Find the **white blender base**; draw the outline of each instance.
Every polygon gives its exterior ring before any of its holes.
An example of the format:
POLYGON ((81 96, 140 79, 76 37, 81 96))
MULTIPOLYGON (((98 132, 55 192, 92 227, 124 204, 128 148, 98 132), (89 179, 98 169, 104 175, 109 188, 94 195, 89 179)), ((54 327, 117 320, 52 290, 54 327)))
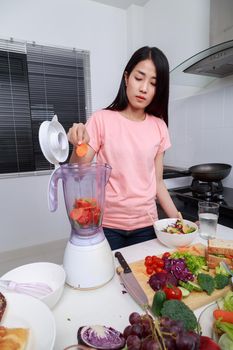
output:
POLYGON ((108 242, 106 238, 101 242, 95 245, 83 246, 77 246, 69 242, 68 242, 65 250, 63 262, 63 266, 66 272, 66 283, 72 287, 78 289, 92 289, 97 288, 102 286, 108 282, 113 278, 115 271, 114 261, 112 252, 108 242))

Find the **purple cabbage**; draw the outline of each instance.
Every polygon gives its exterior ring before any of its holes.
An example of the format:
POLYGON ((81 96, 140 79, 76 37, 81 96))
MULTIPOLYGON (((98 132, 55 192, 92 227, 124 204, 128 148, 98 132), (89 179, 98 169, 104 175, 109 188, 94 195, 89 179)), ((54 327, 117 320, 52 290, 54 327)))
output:
POLYGON ((165 262, 164 268, 166 271, 174 275, 176 279, 185 282, 194 280, 194 275, 191 273, 186 264, 185 259, 181 258, 174 259, 172 258, 167 258, 165 259, 164 260, 164 264, 165 262))
POLYGON ((178 281, 176 277, 172 273, 168 272, 161 272, 151 275, 148 282, 152 289, 155 291, 162 289, 164 287, 169 284, 176 286, 178 285, 178 281))
POLYGON ((79 343, 90 347, 94 347, 95 349, 106 350, 112 350, 123 349, 125 345, 125 340, 122 334, 118 331, 111 327, 108 327, 100 325, 95 325, 93 326, 84 326, 79 328, 78 333, 78 339, 79 343))
POLYGON ((172 258, 165 258, 164 261, 164 270, 167 272, 161 272, 151 275, 148 282, 151 288, 155 291, 162 289, 167 285, 171 284, 172 285, 177 286, 179 280, 184 281, 182 282, 193 281, 195 276, 191 273, 186 264, 185 259, 181 258, 174 259, 172 258))

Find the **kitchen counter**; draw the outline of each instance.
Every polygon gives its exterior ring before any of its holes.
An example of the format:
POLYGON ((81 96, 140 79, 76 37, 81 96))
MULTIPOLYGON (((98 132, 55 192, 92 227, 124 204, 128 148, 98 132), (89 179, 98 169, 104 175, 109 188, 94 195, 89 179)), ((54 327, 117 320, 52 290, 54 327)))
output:
MULTIPOLYGON (((130 314, 135 311, 143 314, 142 310, 125 290, 119 279, 116 273, 112 280, 104 286, 97 289, 85 291, 76 290, 66 285, 64 291, 62 298, 54 308, 53 312, 55 319, 57 332, 54 350, 61 350, 70 345, 77 343, 77 331, 80 326, 100 324, 113 327, 121 331, 128 325, 128 318, 130 314)), ((146 255, 158 255, 170 250, 161 244, 156 239, 120 249, 120 250, 128 262, 133 262, 145 258, 146 255)), ((218 224, 217 235, 219 238, 232 239, 233 235, 233 229, 218 224)), ((198 317, 203 308, 200 308, 194 312, 198 317)), ((206 244, 205 240, 198 238, 194 243, 200 242, 206 244)), ((116 267, 118 263, 115 259, 116 267)))

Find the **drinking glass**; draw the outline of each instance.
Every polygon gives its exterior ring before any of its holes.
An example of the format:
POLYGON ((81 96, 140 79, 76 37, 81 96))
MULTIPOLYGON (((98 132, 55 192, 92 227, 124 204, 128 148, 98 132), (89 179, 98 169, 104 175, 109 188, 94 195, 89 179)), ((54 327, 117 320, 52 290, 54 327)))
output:
POLYGON ((200 228, 200 236, 204 239, 212 239, 216 238, 217 229, 217 225, 219 213, 219 204, 217 203, 205 201, 199 201, 198 204, 198 213, 200 228))

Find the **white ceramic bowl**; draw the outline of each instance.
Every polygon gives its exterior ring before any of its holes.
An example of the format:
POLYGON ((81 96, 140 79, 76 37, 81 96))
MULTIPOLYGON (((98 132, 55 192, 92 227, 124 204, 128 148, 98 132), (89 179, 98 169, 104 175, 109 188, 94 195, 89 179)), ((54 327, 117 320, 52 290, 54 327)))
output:
POLYGON ((184 223, 192 227, 195 227, 195 231, 191 233, 185 234, 178 234, 165 232, 161 231, 166 228, 169 225, 173 224, 178 220, 174 218, 165 218, 167 219, 162 219, 155 222, 154 225, 154 229, 156 234, 159 241, 168 247, 173 248, 189 246, 195 239, 198 235, 198 226, 193 222, 184 219, 184 223))
POLYGON ((1 279, 7 280, 11 280, 20 283, 26 283, 39 282, 46 283, 53 291, 45 296, 39 297, 39 299, 45 303, 51 310, 59 300, 63 292, 66 276, 65 270, 60 265, 48 262, 38 262, 34 263, 23 265, 12 270, 1 276, 1 279))

